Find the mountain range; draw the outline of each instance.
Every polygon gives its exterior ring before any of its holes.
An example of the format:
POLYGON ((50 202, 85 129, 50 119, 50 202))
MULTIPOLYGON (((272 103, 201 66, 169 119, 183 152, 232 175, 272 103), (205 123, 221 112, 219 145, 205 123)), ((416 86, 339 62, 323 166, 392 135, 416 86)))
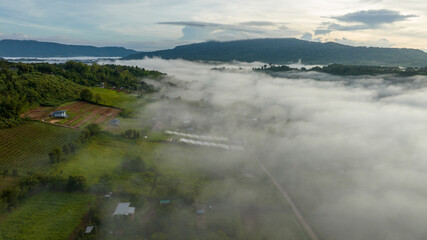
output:
POLYGON ((100 47, 76 45, 69 45, 57 43, 47 42, 42 42, 31 40, 10 40, 6 39, 0 41, 0 57, 81 57, 85 56, 98 57, 121 57, 137 53, 137 51, 132 50, 121 47, 100 47))
POLYGON ((122 59, 141 59, 145 57, 160 57, 166 59, 182 59, 194 61, 215 61, 226 62, 235 60, 246 62, 252 62, 257 61, 275 64, 286 64, 299 61, 301 59, 303 64, 315 64, 326 65, 334 63, 350 65, 400 66, 409 66, 416 67, 427 66, 427 53, 417 49, 395 48, 363 47, 354 47, 331 42, 324 43, 307 41, 291 38, 282 38, 278 39, 260 39, 242 40, 222 42, 214 41, 178 46, 172 49, 149 52, 144 52, 133 54, 122 59))
POLYGON ((126 60, 133 59, 141 59, 145 57, 160 57, 164 59, 183 59, 193 61, 209 61, 228 62, 233 61, 252 62, 256 61, 273 64, 283 64, 294 63, 300 60, 305 64, 329 65, 335 63, 349 65, 356 65, 418 67, 427 67, 427 53, 417 49, 397 48, 359 47, 344 45, 332 42, 323 43, 307 41, 291 38, 282 38, 270 39, 258 39, 227 41, 222 42, 212 41, 178 46, 172 49, 149 52, 139 52, 121 47, 98 47, 55 43, 30 40, 0 40, 0 57, 81 57, 85 56, 100 57, 122 57, 126 60))

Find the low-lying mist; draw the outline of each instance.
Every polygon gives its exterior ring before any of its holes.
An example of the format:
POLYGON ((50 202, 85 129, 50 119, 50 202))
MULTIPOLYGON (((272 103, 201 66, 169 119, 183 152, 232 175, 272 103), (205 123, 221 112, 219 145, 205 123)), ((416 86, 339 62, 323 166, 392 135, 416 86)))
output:
POLYGON ((190 100, 208 105, 204 112, 192 111, 191 105, 181 106, 173 101, 160 101, 146 107, 150 109, 162 109, 170 113, 191 117, 200 127, 197 133, 223 136, 242 141, 246 151, 252 151, 266 166, 289 193, 317 233, 324 239, 364 240, 369 239, 426 239, 427 231, 424 225, 427 219, 427 115, 427 77, 400 78, 391 76, 342 77, 312 72, 290 72, 274 77, 250 70, 260 64, 239 63, 222 65, 198 63, 179 60, 145 59, 136 61, 115 61, 116 64, 134 65, 167 73, 168 77, 160 85, 159 98, 190 100), (211 70, 225 66, 225 70, 211 70))

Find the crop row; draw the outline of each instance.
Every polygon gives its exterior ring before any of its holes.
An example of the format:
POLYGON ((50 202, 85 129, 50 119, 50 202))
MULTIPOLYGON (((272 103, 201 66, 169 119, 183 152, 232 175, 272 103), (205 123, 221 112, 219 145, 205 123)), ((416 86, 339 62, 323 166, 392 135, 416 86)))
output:
POLYGON ((49 161, 48 154, 54 147, 61 147, 66 143, 70 142, 78 137, 78 132, 77 130, 60 127, 55 126, 40 122, 29 122, 29 123, 13 128, 0 130, 0 170, 8 169, 35 170, 39 169, 47 165, 49 161))

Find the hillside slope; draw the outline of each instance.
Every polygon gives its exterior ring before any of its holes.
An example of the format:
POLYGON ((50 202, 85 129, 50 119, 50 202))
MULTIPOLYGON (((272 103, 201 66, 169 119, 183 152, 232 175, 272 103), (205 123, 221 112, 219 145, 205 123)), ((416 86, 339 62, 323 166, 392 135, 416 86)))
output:
POLYGON ((180 58, 188 60, 215 61, 230 61, 235 60, 248 62, 259 61, 267 63, 280 64, 284 64, 292 62, 297 62, 300 58, 304 64, 318 64, 325 65, 334 63, 355 65, 418 66, 427 66, 427 53, 420 50, 412 49, 385 48, 371 47, 354 47, 330 42, 326 43, 312 42, 289 38, 283 38, 281 39, 259 39, 218 42, 214 41, 178 46, 172 49, 152 52, 146 52, 134 54, 126 57, 123 59, 138 59, 156 56, 166 59, 175 59, 180 58))
POLYGON ((104 57, 121 57, 137 53, 136 51, 128 49, 121 47, 99 47, 76 45, 70 45, 48 42, 41 42, 30 40, 0 40, 0 56, 3 57, 79 57, 83 56, 104 57))

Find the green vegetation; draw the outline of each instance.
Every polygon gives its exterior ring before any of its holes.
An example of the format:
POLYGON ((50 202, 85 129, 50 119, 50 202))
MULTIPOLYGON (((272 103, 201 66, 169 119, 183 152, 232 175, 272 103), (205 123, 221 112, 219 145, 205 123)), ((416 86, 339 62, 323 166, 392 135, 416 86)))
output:
MULTIPOLYGON (((32 234, 36 226, 42 230, 35 237, 39 239, 60 239, 78 230, 78 225, 89 207, 88 202, 93 201, 93 197, 80 191, 87 189, 99 194, 99 203, 94 210, 98 227, 97 239, 109 239, 116 237, 123 239, 154 239, 158 237, 188 239, 280 239, 284 236, 290 239, 304 239, 303 233, 286 203, 281 200, 268 178, 264 178, 252 156, 243 152, 225 151, 200 147, 163 143, 164 133, 144 130, 148 138, 136 138, 128 139, 126 135, 102 133, 96 125, 89 125, 79 136, 90 137, 90 141, 66 161, 55 163, 50 175, 29 175, 22 179, 19 189, 36 189, 41 184, 50 192, 42 192, 28 199, 21 190, 3 192, 5 202, 9 203, 11 211, 4 219, 0 228, 0 236, 6 239, 12 238, 23 239, 32 234), (130 202, 137 210, 133 219, 111 217, 118 202, 130 202), (107 200, 102 196, 109 191, 113 191, 113 200, 107 200), (58 220, 65 225, 53 231, 52 227, 58 220), (202 216, 196 214, 196 208, 202 208, 207 212, 202 216), (171 201, 166 205, 158 204, 161 199, 171 201), (121 232, 118 236, 109 234, 111 230, 121 232), (10 228, 11 224, 17 224, 17 228, 10 228), (70 193, 56 192, 59 191, 73 191, 70 193), (26 220, 17 223, 21 217, 26 220), (46 207, 53 204, 51 208, 46 207)), ((133 136, 141 131, 132 130, 127 132, 133 136)), ((72 149, 62 148, 57 151, 70 152, 72 149)))
POLYGON ((373 66, 357 66, 336 64, 332 64, 327 66, 321 67, 315 67, 308 69, 302 68, 301 70, 284 65, 265 65, 259 68, 253 68, 254 72, 255 71, 270 73, 282 72, 293 71, 299 71, 303 72, 312 71, 321 72, 335 75, 344 76, 369 75, 379 75, 390 74, 405 77, 419 75, 427 75, 427 67, 419 68, 408 67, 408 68, 391 67, 373 66))
POLYGON ((90 202, 95 199, 92 195, 84 193, 44 192, 26 200, 22 205, 7 215, 0 225, 0 239, 4 240, 15 239, 26 240, 41 239, 67 239, 74 230, 79 224, 84 213, 88 211, 90 202))
POLYGON ((0 41, 0 56, 15 57, 77 57, 88 56, 92 57, 96 56, 101 57, 109 57, 126 56, 133 53, 136 53, 136 51, 128 49, 121 47, 99 47, 76 45, 70 45, 57 43, 47 42, 42 42, 31 40, 18 40, 4 39, 0 41))
POLYGON ((102 88, 94 88, 90 90, 92 91, 92 93, 96 96, 97 94, 100 98, 100 99, 97 103, 108 106, 118 107, 124 109, 132 109, 132 107, 135 107, 135 101, 136 103, 137 99, 135 96, 121 92, 118 92, 110 89, 102 88))
POLYGON ((118 100, 107 100, 106 92, 101 91, 93 93, 84 87, 91 87, 98 86, 114 88, 123 91, 128 91, 135 90, 149 92, 155 91, 153 87, 141 81, 141 77, 158 78, 165 74, 155 71, 150 71, 136 67, 112 65, 99 65, 95 63, 91 65, 70 61, 64 64, 33 63, 35 64, 13 63, 1 60, 0 65, 0 128, 4 128, 16 126, 23 122, 19 115, 28 109, 34 107, 41 105, 50 106, 56 106, 80 98, 86 101, 92 101, 100 103, 107 101, 120 101, 118 100))
POLYGON ((17 169, 20 175, 30 171, 45 169, 49 166, 49 158, 48 154, 54 147, 63 147, 61 146, 77 139, 79 135, 79 131, 72 129, 63 127, 59 127, 40 122, 32 121, 17 127, 6 129, 0 129, 0 168, 1 172, 8 169, 11 173, 13 169, 17 169))
POLYGON ((78 98, 79 94, 83 87, 73 82, 62 77, 43 74, 35 72, 27 73, 18 75, 15 71, 2 67, 2 70, 0 74, 0 128, 10 127, 15 126, 22 122, 19 118, 20 114, 31 107, 42 105, 52 106, 55 105, 78 98))
MULTIPOLYGON (((4 149, 12 148, 9 143, 19 144, 30 151, 39 151, 41 147, 30 144, 23 139, 34 139, 44 146, 42 163, 44 171, 22 174, 24 165, 26 171, 36 171, 39 166, 30 162, 27 157, 14 160, 7 155, 1 160, 10 165, 7 169, 7 181, 0 194, 0 209, 6 213, 1 216, 0 239, 44 239, 64 239, 82 235, 81 229, 90 224, 97 223, 97 232, 88 237, 95 239, 281 239, 304 239, 304 234, 291 211, 290 206, 279 197, 275 188, 259 168, 253 156, 244 151, 230 151, 185 145, 180 143, 165 141, 170 137, 163 132, 154 130, 152 118, 161 114, 156 110, 147 110, 142 118, 132 118, 123 126, 114 127, 116 131, 102 130, 99 125, 88 123, 82 131, 35 122, 31 122, 15 128, 0 130, 0 133, 15 134, 1 140, 6 142, 4 149), (44 132, 34 135, 18 130, 31 125, 49 127, 56 130, 73 131, 73 137, 47 140, 44 132), (134 216, 111 216, 118 202, 130 202, 136 209, 134 216), (104 197, 108 192, 113 192, 112 197, 104 197), (202 209, 203 213, 195 212, 202 209), (35 229, 41 229, 36 234, 35 229)), ((145 102, 133 96, 103 88, 81 89, 77 97, 107 105, 120 106, 136 106, 145 102)), ((82 120, 79 115, 88 116, 85 112, 101 106, 75 101, 70 107, 79 110, 71 113, 77 122, 82 120)), ((191 102, 189 106, 211 112, 211 105, 191 102)), ((163 126, 173 126, 173 120, 163 126)))
POLYGON ((353 75, 373 75, 392 74, 400 76, 408 76, 423 75, 427 75, 427 67, 419 68, 414 68, 410 67, 406 68, 392 67, 368 66, 353 66, 336 64, 332 64, 324 67, 315 67, 309 70, 327 73, 331 74, 344 76, 353 75))
POLYGON ((93 93, 88 89, 84 89, 80 91, 80 99, 87 102, 91 102, 93 99, 93 93))
POLYGON ((114 172, 115 169, 119 168, 124 155, 126 155, 128 145, 122 142, 109 140, 106 136, 105 139, 95 141, 79 151, 77 154, 68 161, 60 163, 56 166, 56 173, 64 176, 73 175, 80 175, 84 176, 89 184, 94 184, 100 176, 106 173, 114 172))
POLYGON ((92 87, 101 85, 107 88, 111 88, 113 87, 117 89, 128 90, 136 90, 140 83, 140 78, 158 78, 164 76, 164 74, 157 71, 150 71, 143 68, 117 65, 99 65, 95 63, 89 65, 79 62, 69 61, 64 64, 58 64, 38 63, 32 64, 35 70, 42 73, 49 74, 59 75, 74 82, 84 86, 92 86, 92 87))
POLYGON ((280 39, 256 39, 229 41, 223 42, 212 41, 178 46, 172 49, 150 52, 136 53, 123 58, 126 59, 141 59, 145 57, 152 57, 156 56, 165 59, 184 59, 192 61, 216 61, 229 62, 234 61, 253 62, 257 61, 267 63, 282 64, 295 63, 301 60, 305 64, 311 65, 314 64, 324 65, 332 63, 355 65, 394 66, 402 66, 423 67, 427 65, 427 53, 417 49, 366 47, 354 47, 331 42, 324 43, 307 41, 290 38, 282 38, 280 39))

